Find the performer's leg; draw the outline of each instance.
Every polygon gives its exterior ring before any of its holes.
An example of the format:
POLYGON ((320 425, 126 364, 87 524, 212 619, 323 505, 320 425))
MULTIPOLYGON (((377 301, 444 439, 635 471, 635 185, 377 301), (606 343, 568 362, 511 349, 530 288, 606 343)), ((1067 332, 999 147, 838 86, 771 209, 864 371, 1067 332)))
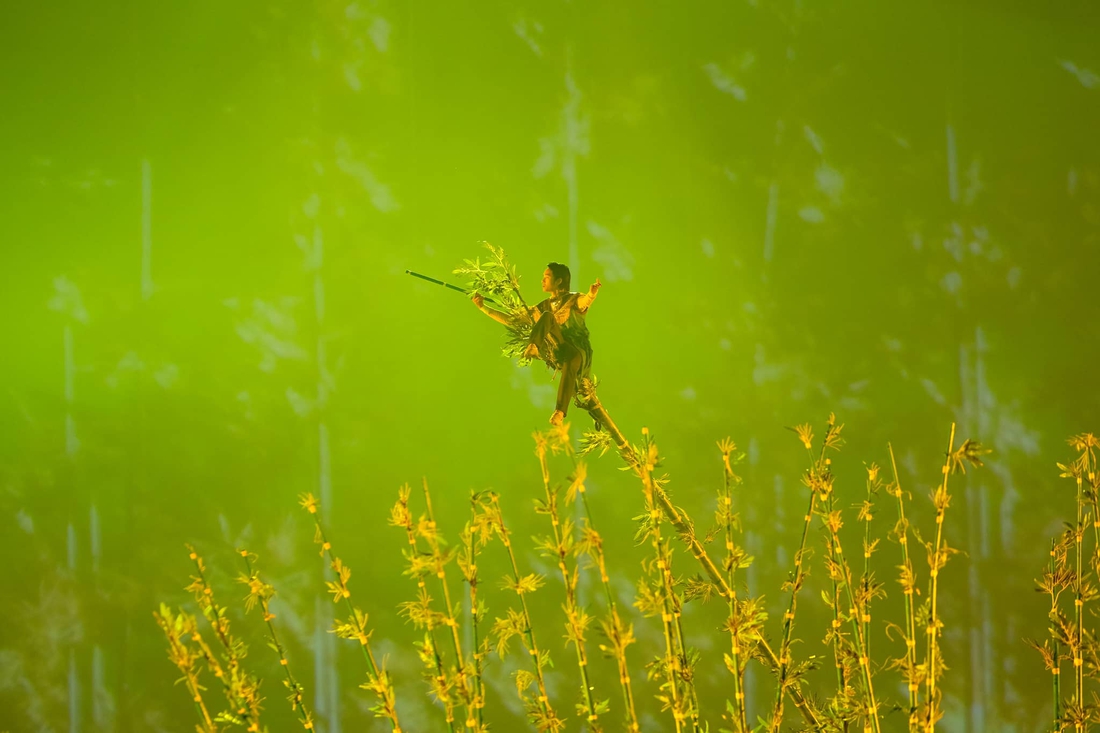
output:
POLYGON ((576 390, 576 381, 583 362, 583 355, 578 349, 567 343, 560 348, 558 356, 561 367, 560 380, 555 411, 551 418, 551 424, 557 425, 561 423, 567 412, 569 404, 572 400, 576 390))

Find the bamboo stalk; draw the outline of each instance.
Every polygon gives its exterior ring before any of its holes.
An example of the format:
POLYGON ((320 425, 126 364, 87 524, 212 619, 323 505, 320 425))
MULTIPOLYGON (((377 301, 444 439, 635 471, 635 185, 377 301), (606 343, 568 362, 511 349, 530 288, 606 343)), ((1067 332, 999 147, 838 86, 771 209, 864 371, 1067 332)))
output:
POLYGON ((522 591, 521 578, 509 532, 504 523, 499 497, 496 493, 489 492, 489 500, 492 506, 490 517, 495 525, 498 536, 506 549, 512 572, 512 580, 520 600, 524 627, 522 637, 534 664, 536 682, 538 691, 537 706, 545 721, 557 721, 557 716, 550 703, 543 671, 543 655, 538 646, 525 595, 522 591))
POLYGON ((866 616, 864 603, 858 600, 852 589, 852 577, 850 567, 845 558, 839 535, 840 523, 838 512, 830 516, 828 527, 831 533, 839 568, 842 574, 842 585, 845 590, 849 607, 848 617, 855 637, 859 666, 862 675, 867 707, 873 733, 881 733, 881 724, 878 713, 878 706, 874 692, 869 653, 862 619, 866 616))
MULTIPOLYGON (((1059 721, 1062 715, 1061 706, 1060 677, 1060 651, 1058 638, 1057 634, 1052 634, 1053 641, 1052 670, 1052 676, 1054 719, 1054 726, 1052 730, 1059 730, 1059 721)), ((1055 573, 1055 549, 1056 541, 1052 538, 1049 567, 1052 579, 1055 573)), ((1058 597, 1052 585, 1051 595, 1052 599, 1052 607, 1051 614, 1052 620, 1056 615, 1058 597)))
MULTIPOLYGON (((850 696, 850 686, 846 668, 843 662, 842 649, 843 636, 842 631, 840 585, 834 573, 829 572, 832 589, 832 605, 833 615, 831 637, 839 693, 844 700, 850 696)), ((827 537, 825 542, 830 564, 838 566, 834 542, 827 537)), ((830 515, 835 511, 835 496, 834 492, 829 492, 828 498, 827 511, 830 515)), ((847 730, 847 721, 844 726, 847 730)))
POLYGON ((467 522, 460 534, 463 548, 458 560, 460 570, 467 585, 471 619, 471 628, 473 640, 472 658, 473 702, 475 717, 473 721, 467 719, 467 727, 472 728, 479 733, 484 730, 483 708, 484 704, 484 689, 482 677, 482 661, 485 653, 479 634, 479 623, 484 613, 477 595, 479 580, 477 558, 479 550, 483 547, 486 535, 478 529, 487 521, 483 513, 478 511, 482 496, 474 491, 471 495, 471 520, 467 522))
POLYGON ((288 698, 292 708, 305 730, 314 730, 313 718, 304 701, 304 689, 292 674, 284 647, 279 639, 273 623, 275 616, 270 609, 270 599, 274 594, 274 589, 262 581, 252 562, 252 555, 246 550, 240 550, 246 569, 247 574, 241 578, 242 582, 249 586, 250 593, 246 602, 246 612, 258 602, 259 603, 270 641, 270 645, 278 655, 285 676, 284 685, 292 692, 288 698))
POLYGON ((567 640, 574 644, 579 672, 581 678, 585 720, 590 727, 597 727, 598 713, 593 699, 585 641, 586 614, 578 607, 576 596, 576 584, 580 573, 577 567, 571 573, 566 560, 572 549, 572 525, 567 520, 564 527, 559 516, 557 492, 551 489, 549 467, 547 457, 548 437, 537 431, 534 436, 536 443, 536 454, 539 460, 545 498, 544 510, 550 517, 554 541, 543 546, 546 553, 554 558, 561 574, 565 589, 565 601, 567 640))
POLYGON ((734 733, 749 733, 744 685, 744 667, 741 657, 739 633, 739 603, 736 590, 735 575, 741 560, 734 542, 734 520, 732 496, 732 485, 736 476, 733 471, 730 461, 731 452, 737 447, 728 438, 718 443, 723 462, 723 490, 721 498, 723 503, 717 515, 725 533, 727 584, 730 590, 730 595, 728 599, 728 627, 731 637, 731 647, 732 673, 734 681, 734 733))
MULTIPOLYGON (((679 535, 715 586, 722 598, 729 600, 733 593, 722 575, 695 536, 693 530, 671 503, 665 493, 658 488, 654 494, 665 516, 676 529, 679 535)), ((639 473, 640 461, 634 450, 603 407, 591 386, 587 388, 582 397, 584 410, 607 430, 616 444, 624 461, 642 478, 643 486, 647 488, 648 479, 639 473)), ((787 693, 811 728, 822 726, 819 714, 796 686, 787 687, 787 693)), ((767 663, 774 673, 779 668, 780 660, 765 639, 760 639, 760 645, 766 656, 767 663)))
POLYGON ((481 729, 480 709, 477 705, 477 698, 468 675, 466 659, 459 636, 458 623, 453 612, 454 607, 446 578, 444 554, 438 541, 437 526, 426 477, 422 483, 429 525, 429 530, 426 534, 434 565, 434 571, 443 595, 445 607, 445 623, 450 627, 452 644, 456 659, 457 681, 460 686, 467 710, 466 727, 481 729), (475 710, 478 716, 476 725, 474 721, 475 710))
POLYGON ((184 675, 183 679, 201 721, 200 730, 204 733, 217 733, 217 728, 202 697, 203 688, 199 681, 198 672, 195 668, 195 662, 202 653, 194 651, 182 640, 182 636, 191 633, 195 626, 194 617, 181 611, 177 614, 173 614, 167 605, 162 603, 159 610, 154 612, 154 617, 168 639, 169 647, 169 658, 180 670, 184 675))
POLYGON ((623 697, 628 733, 640 733, 641 729, 636 712, 631 678, 625 650, 634 640, 632 629, 624 626, 610 583, 601 537, 595 528, 584 482, 586 471, 584 463, 578 460, 568 439, 566 443, 575 470, 571 479, 571 487, 580 498, 584 513, 585 526, 582 533, 582 550, 593 559, 599 572, 601 585, 607 602, 608 616, 601 626, 611 646, 600 645, 601 651, 609 651, 616 661, 621 692, 623 697))
POLYGON ((195 627, 191 635, 198 644, 212 671, 222 681, 224 691, 231 708, 231 714, 240 718, 247 730, 254 733, 260 731, 260 700, 258 692, 259 682, 242 668, 241 659, 244 654, 244 646, 230 634, 227 609, 218 605, 206 577, 205 562, 189 544, 189 555, 195 566, 197 574, 187 589, 194 593, 200 609, 210 624, 216 637, 223 648, 226 665, 224 669, 218 664, 208 646, 202 640, 195 627))
POLYGON ((938 707, 936 700, 936 690, 938 639, 940 622, 938 616, 938 574, 944 560, 941 556, 941 548, 944 518, 949 498, 947 492, 954 451, 955 423, 952 424, 947 455, 942 470, 943 477, 941 486, 933 497, 936 508, 936 538, 931 557, 930 580, 930 615, 927 630, 927 649, 926 704, 925 733, 930 733, 934 731, 938 707))
POLYGON ((902 582, 906 619, 905 639, 906 643, 905 672, 909 703, 908 716, 910 730, 914 731, 918 724, 918 693, 919 687, 916 681, 917 668, 916 653, 916 610, 913 597, 915 588, 915 572, 910 558, 908 542, 909 523, 905 515, 903 494, 892 445, 888 443, 894 478, 894 495, 897 501, 898 515, 898 541, 903 551, 902 582))
POLYGON ((369 642, 371 632, 366 631, 367 615, 352 605, 347 582, 351 574, 350 568, 334 555, 321 523, 316 498, 307 493, 300 498, 300 505, 312 516, 315 526, 315 542, 321 545, 321 553, 329 562, 336 575, 336 581, 325 581, 335 603, 343 600, 349 614, 348 622, 338 625, 333 631, 343 638, 353 639, 358 641, 368 668, 368 682, 361 686, 377 694, 380 703, 373 710, 377 716, 388 719, 394 733, 402 733, 396 709, 395 693, 387 672, 378 665, 369 642))
MULTIPOLYGON (((434 613, 424 578, 425 574, 436 569, 426 567, 427 563, 421 561, 416 531, 408 503, 411 490, 407 484, 399 488, 399 498, 391 512, 390 524, 404 529, 408 546, 409 574, 416 578, 418 593, 418 601, 401 604, 405 614, 418 627, 426 627, 425 640, 430 656, 432 679, 432 690, 444 707, 445 721, 450 732, 454 733, 454 702, 448 690, 449 681, 435 633, 436 626, 434 613)), ((434 533, 434 527, 430 527, 427 532, 434 533)))

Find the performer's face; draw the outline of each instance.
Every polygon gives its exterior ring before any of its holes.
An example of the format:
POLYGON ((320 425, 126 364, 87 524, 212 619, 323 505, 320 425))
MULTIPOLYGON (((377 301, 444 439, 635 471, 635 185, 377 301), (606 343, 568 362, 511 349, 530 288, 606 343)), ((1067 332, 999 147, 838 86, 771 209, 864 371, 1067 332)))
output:
POLYGON ((552 271, 548 268, 544 271, 541 283, 542 292, 553 293, 560 281, 556 282, 554 279, 552 271))

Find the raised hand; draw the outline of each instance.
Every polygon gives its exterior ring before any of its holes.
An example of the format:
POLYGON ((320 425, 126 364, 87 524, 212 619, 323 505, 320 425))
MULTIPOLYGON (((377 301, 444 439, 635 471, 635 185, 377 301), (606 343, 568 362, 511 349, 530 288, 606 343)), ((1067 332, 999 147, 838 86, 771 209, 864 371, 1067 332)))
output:
POLYGON ((482 295, 478 293, 474 293, 471 299, 477 308, 481 309, 483 305, 484 299, 482 295))
POLYGON ((597 280, 590 286, 589 293, 590 297, 595 297, 598 293, 598 291, 602 285, 598 277, 597 280))

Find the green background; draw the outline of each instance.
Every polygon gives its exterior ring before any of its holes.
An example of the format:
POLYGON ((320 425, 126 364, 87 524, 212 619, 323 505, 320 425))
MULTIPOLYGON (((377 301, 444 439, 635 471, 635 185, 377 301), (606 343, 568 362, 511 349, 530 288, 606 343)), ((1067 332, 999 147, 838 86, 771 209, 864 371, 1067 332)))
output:
MULTIPOLYGON (((834 461, 843 495, 862 501, 864 462, 887 465, 890 440, 922 526, 951 425, 995 449, 986 468, 956 483, 946 534, 959 555, 944 574, 946 730, 1040 730, 1049 717, 1048 675, 1021 639, 1045 634, 1045 602, 1031 587, 1047 561, 1046 541, 1073 512, 1072 486, 1055 478, 1070 435, 1098 428, 1096 275, 1100 270, 1100 26, 1093 3, 833 3, 790 2, 572 3, 60 3, 0 10, 3 359, 0 396, 0 730, 190 731, 194 716, 150 613, 162 601, 189 607, 187 541, 213 566, 216 590, 241 615, 235 548, 247 544, 280 594, 275 609, 324 731, 386 729, 369 716, 358 654, 323 633, 331 617, 308 517, 295 505, 300 492, 322 496, 330 534, 395 677, 408 730, 443 730, 442 714, 427 704, 410 641, 417 635, 395 613, 415 588, 401 573, 403 537, 385 523, 398 486, 428 477, 444 531, 457 538, 470 488, 495 488, 519 539, 545 531, 530 502, 542 491, 530 433, 547 425, 555 386, 541 365, 521 369, 498 355, 503 333, 458 294, 404 276, 406 268, 445 278, 486 239, 508 251, 533 301, 547 261, 570 263, 577 291, 599 277, 605 285, 589 317, 602 402, 630 437, 648 425, 665 457, 675 499, 706 528, 722 474, 715 441, 729 434, 747 454, 738 502, 755 562, 749 588, 769 601, 772 636, 804 505, 804 451, 786 427, 838 415, 849 443, 834 461)), ((645 551, 631 543, 641 492, 611 454, 591 466, 590 497, 626 607, 645 551)), ((728 695, 718 606, 688 609, 688 638, 701 651, 700 696, 713 730, 728 695)), ((561 586, 550 581, 536 619, 559 665, 551 684, 561 712, 575 702, 569 655, 559 644, 561 586)), ((659 626, 637 616, 636 687, 648 730, 670 729, 642 667, 659 649, 659 626)), ((266 685, 271 730, 294 727, 254 617, 236 624, 266 685)), ((487 709, 496 731, 521 730, 506 672, 519 657, 494 669, 500 691, 487 709)), ((896 545, 884 541, 877 568, 890 593, 881 616, 897 621, 896 545)), ((798 654, 826 654, 811 588, 798 654)), ((596 677, 619 720, 612 668, 601 662, 596 677)), ((772 688, 758 670, 752 699, 761 714, 772 688)), ((881 673, 883 694, 900 700, 897 673, 881 673)), ((522 562, 552 575, 526 542, 522 562)), ((493 590, 490 617, 506 600, 493 590)), ((574 410, 574 434, 589 422, 574 410)))

